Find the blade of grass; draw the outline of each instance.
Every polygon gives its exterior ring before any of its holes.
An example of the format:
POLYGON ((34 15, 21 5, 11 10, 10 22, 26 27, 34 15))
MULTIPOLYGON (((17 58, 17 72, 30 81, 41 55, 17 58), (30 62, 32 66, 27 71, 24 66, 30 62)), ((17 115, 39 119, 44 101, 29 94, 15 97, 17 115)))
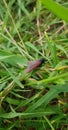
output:
POLYGON ((57 16, 62 19, 66 21, 67 23, 68 21, 68 9, 58 3, 53 1, 54 0, 41 0, 41 1, 47 9, 48 9, 57 16))
POLYGON ((0 118, 7 118, 8 119, 21 116, 26 118, 27 117, 37 117, 35 116, 40 117, 46 115, 55 114, 55 112, 51 110, 51 111, 42 112, 38 112, 26 113, 22 112, 24 113, 11 112, 2 114, 0 114, 0 118))
POLYGON ((15 83, 19 85, 19 87, 24 88, 24 87, 20 81, 19 82, 19 78, 14 76, 10 70, 9 72, 9 70, 5 65, 1 63, 1 64, 9 74, 15 83))
POLYGON ((55 45, 54 40, 53 42, 51 38, 50 40, 47 34, 48 33, 45 33, 45 36, 47 41, 48 47, 51 53, 52 61, 53 59, 52 67, 55 67, 58 62, 57 52, 56 47, 56 43, 55 45))
POLYGON ((55 86, 50 90, 43 96, 31 106, 28 108, 27 108, 26 112, 31 112, 38 108, 39 107, 44 103, 45 103, 45 106, 54 98, 60 93, 63 92, 68 92, 68 84, 64 84, 66 85, 57 85, 55 86))
POLYGON ((63 78, 68 77, 68 73, 66 73, 52 77, 47 78, 49 79, 45 79, 38 81, 38 84, 44 84, 42 83, 47 84, 60 79, 63 78))
MULTIPOLYGON (((59 80, 59 79, 68 77, 68 73, 64 73, 64 74, 59 75, 47 78, 48 79, 44 79, 39 81, 33 81, 27 84, 27 86, 34 84, 37 84, 38 85, 37 88, 41 87, 39 86, 42 85, 43 87, 41 88, 43 88, 47 87, 43 85, 46 85, 50 83, 57 81, 55 80, 59 80)), ((36 87, 35 86, 35 88, 36 88, 36 87)))
POLYGON ((25 7, 24 2, 22 2, 18 1, 19 6, 21 10, 25 13, 25 14, 30 20, 30 14, 26 8, 25 7))
POLYGON ((51 123, 45 115, 44 118, 47 122, 49 125, 51 129, 51 130, 55 130, 51 123))
POLYGON ((13 23, 15 29, 21 42, 25 51, 27 51, 27 50, 24 44, 20 34, 16 26, 16 24, 9 10, 9 8, 6 1, 4 0, 3 1, 3 2, 5 6, 10 17, 13 23))

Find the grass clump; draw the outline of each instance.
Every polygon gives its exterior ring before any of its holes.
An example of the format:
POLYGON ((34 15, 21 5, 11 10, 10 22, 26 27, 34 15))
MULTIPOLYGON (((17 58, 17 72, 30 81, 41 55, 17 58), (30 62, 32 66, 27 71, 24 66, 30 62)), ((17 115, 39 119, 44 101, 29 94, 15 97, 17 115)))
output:
MULTIPOLYGON (((19 0, 4 0, 0 1, 0 129, 2 130, 6 129, 7 130, 17 130, 15 129, 24 130, 59 130, 57 129, 67 130, 68 126, 68 71, 68 33, 67 24, 65 21, 58 18, 44 7, 44 5, 42 5, 40 1, 32 0, 23 0, 25 1, 19 0), (43 58, 46 60, 44 64, 36 69, 30 72, 31 73, 26 73, 26 70, 28 66, 26 62, 39 59, 43 58)), ((65 2, 60 1, 60 3, 66 6, 68 3, 64 1, 65 2)))

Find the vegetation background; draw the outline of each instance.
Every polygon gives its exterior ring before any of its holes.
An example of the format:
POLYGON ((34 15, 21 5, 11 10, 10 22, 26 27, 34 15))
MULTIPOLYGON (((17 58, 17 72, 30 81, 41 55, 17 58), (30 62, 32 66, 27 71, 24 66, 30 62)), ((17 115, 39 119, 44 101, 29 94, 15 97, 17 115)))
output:
POLYGON ((68 0, 56 0, 54 1, 60 4, 55 3, 51 0, 47 0, 50 1, 44 0, 0 0, 0 130, 68 130, 68 22, 68 0), (26 70, 28 66, 26 62, 39 59, 42 58, 46 59, 45 63, 40 67, 27 74, 26 70), (52 5, 48 2, 53 2, 52 5))

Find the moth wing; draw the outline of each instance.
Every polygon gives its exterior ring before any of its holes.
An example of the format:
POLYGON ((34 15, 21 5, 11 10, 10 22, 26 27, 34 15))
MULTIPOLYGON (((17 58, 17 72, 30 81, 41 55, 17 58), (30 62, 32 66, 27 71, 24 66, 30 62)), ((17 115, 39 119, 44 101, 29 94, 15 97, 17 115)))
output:
POLYGON ((35 65, 36 63, 37 65, 38 60, 34 61, 31 61, 27 63, 28 65, 27 69, 28 67, 28 69, 35 65))

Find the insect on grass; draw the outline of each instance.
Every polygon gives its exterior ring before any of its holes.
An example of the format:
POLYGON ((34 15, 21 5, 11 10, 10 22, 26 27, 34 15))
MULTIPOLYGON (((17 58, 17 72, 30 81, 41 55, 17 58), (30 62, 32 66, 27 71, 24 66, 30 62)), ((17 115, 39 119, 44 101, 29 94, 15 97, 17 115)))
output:
POLYGON ((27 64, 28 67, 27 68, 26 72, 28 73, 35 69, 41 65, 46 61, 44 60, 46 59, 42 58, 41 59, 33 61, 29 61, 27 64))

